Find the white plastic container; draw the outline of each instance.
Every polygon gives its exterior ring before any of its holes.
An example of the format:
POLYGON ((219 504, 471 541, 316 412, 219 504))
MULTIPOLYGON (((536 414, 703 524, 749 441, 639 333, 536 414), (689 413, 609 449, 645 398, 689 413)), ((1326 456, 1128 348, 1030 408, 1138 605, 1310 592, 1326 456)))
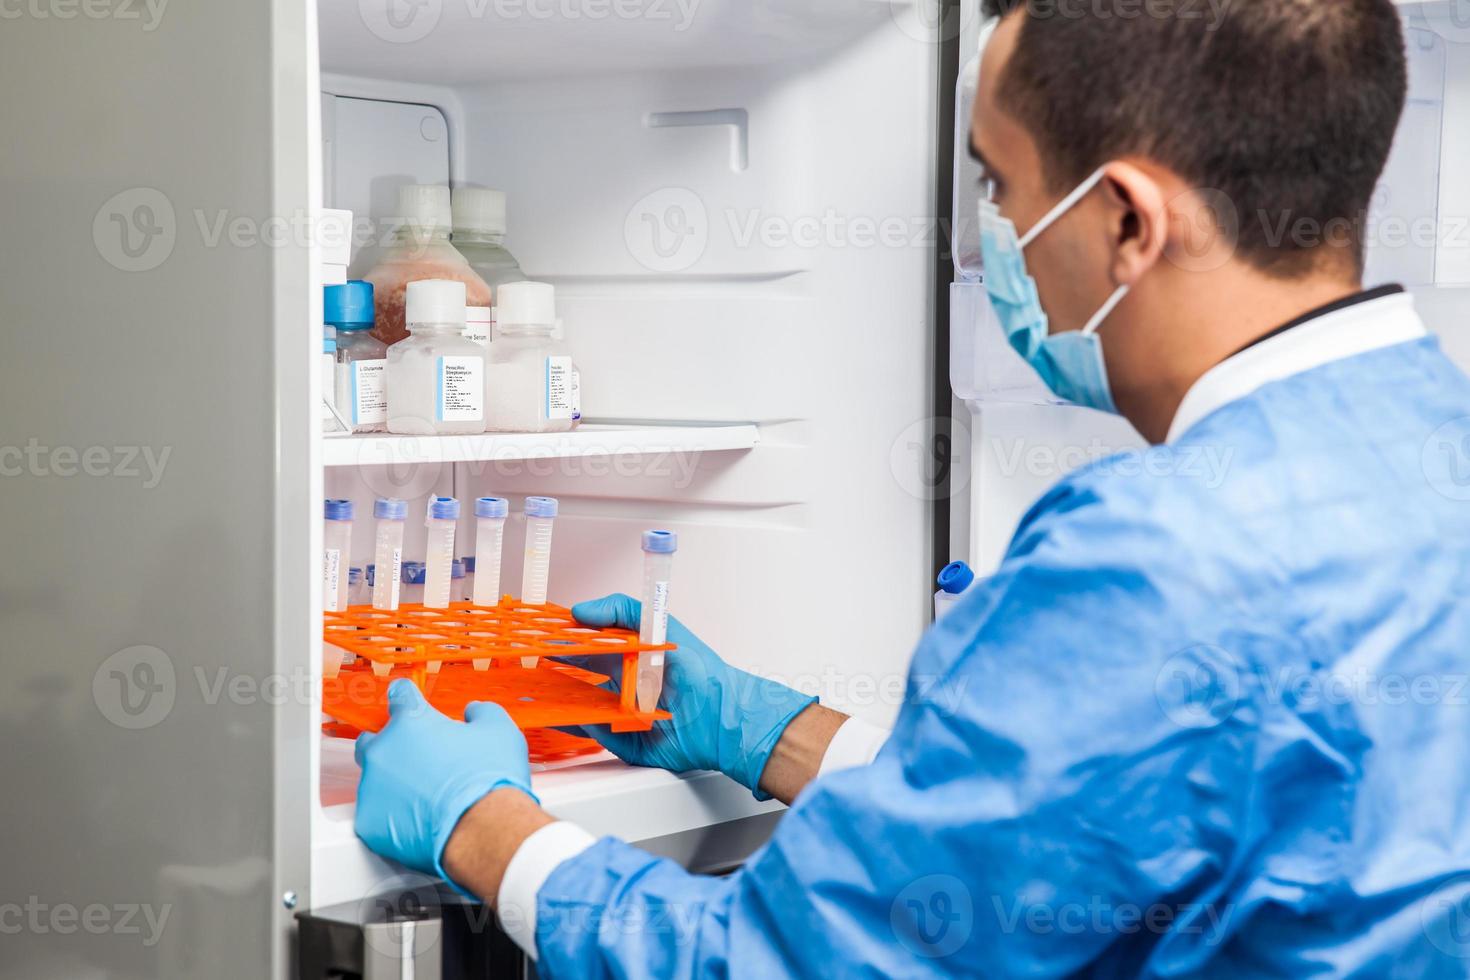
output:
POLYGON ((504 530, 509 511, 508 500, 492 497, 483 497, 476 500, 475 509, 477 522, 476 533, 474 579, 471 600, 477 606, 496 606, 500 600, 500 585, 504 530))
POLYGON ((466 307, 466 326, 464 332, 464 336, 488 351, 492 332, 492 312, 490 307, 466 307))
POLYGON ((457 558, 451 564, 451 602, 461 602, 466 601, 467 568, 463 559, 457 558))
POLYGON ((324 318, 336 331, 335 380, 335 404, 340 415, 348 422, 353 432, 381 432, 386 430, 387 410, 386 383, 387 348, 370 333, 374 323, 372 288, 367 282, 353 281, 345 284, 325 287, 324 318))
POLYGON ((452 196, 453 225, 452 242, 483 282, 491 288, 492 308, 499 303, 500 287, 508 283, 523 281, 527 279, 514 256, 503 246, 508 224, 505 194, 501 191, 471 187, 456 187, 452 196))
POLYGON ((452 599, 452 569, 455 532, 459 517, 459 502, 456 498, 435 496, 429 499, 425 522, 427 534, 423 604, 428 608, 447 609, 452 599))
POLYGON ((345 611, 348 607, 350 554, 353 519, 353 503, 349 500, 325 500, 324 514, 323 595, 324 608, 328 611, 345 611))
MULTIPOLYGON (((528 497, 525 502, 526 530, 521 601, 528 605, 545 605, 548 595, 553 526, 559 507, 558 500, 548 497, 528 497)), ((523 667, 536 667, 539 657, 521 657, 523 667)))
POLYGON ((934 606, 936 622, 951 611, 962 595, 974 583, 975 575, 968 565, 962 561, 955 561, 946 566, 939 574, 938 579, 939 590, 935 593, 934 606))
POLYGON ((443 280, 425 280, 410 283, 407 288, 407 307, 411 337, 390 347, 387 354, 388 404, 388 432, 403 434, 463 434, 484 432, 485 354, 480 346, 464 337, 465 296, 463 283, 443 280))
POLYGON ((449 240, 452 222, 450 189, 442 185, 405 185, 399 189, 400 223, 394 232, 391 244, 380 260, 362 279, 373 284, 376 315, 375 336, 391 347, 406 337, 406 287, 413 281, 431 279, 460 281, 465 287, 468 301, 460 305, 491 306, 491 288, 483 282, 449 240))
POLYGON ((373 607, 381 611, 397 611, 401 599, 402 549, 407 510, 406 501, 394 498, 380 498, 375 502, 374 515, 376 520, 375 561, 369 568, 373 607), (385 570, 382 576, 377 575, 377 569, 385 570))
MULTIPOLYGON (((644 559, 640 643, 647 645, 661 645, 666 642, 671 574, 674 554, 677 550, 677 536, 673 531, 651 530, 644 533, 642 540, 644 559)), ((646 713, 656 710, 663 685, 665 655, 662 650, 639 653, 636 686, 636 699, 638 710, 646 713)))
MULTIPOLYGON (((476 606, 489 607, 498 605, 500 600, 501 572, 505 523, 509 512, 509 502, 501 498, 483 497, 476 500, 476 533, 475 556, 465 559, 468 576, 469 601, 476 606)), ((488 670, 492 663, 491 659, 471 661, 475 670, 488 670)))
POLYGON ((581 420, 580 376, 566 345, 555 337, 556 325, 554 287, 547 283, 524 281, 502 285, 496 313, 495 335, 486 363, 486 430, 502 432, 558 432, 573 429, 581 420))

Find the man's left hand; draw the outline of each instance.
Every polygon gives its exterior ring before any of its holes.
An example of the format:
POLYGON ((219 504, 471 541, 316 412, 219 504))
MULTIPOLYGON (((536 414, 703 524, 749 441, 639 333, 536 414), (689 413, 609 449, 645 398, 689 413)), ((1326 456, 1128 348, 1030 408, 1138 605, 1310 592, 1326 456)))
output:
POLYGON ((379 734, 363 733, 356 743, 356 759, 362 770, 355 820, 355 831, 372 850, 414 869, 448 879, 442 863, 445 846, 464 813, 494 789, 507 786, 520 790, 533 800, 526 740, 500 705, 478 702, 467 706, 465 723, 452 720, 428 704, 412 681, 401 677, 389 687, 390 722, 379 734))

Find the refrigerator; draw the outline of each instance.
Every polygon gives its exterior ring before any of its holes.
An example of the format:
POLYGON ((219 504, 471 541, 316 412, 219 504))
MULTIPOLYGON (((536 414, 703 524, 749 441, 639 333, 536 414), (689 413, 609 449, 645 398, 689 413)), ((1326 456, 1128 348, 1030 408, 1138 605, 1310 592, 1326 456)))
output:
MULTIPOLYGON (((0 165, 5 197, 3 402, 0 615, 8 683, 0 688, 6 884, 22 928, 0 940, 0 976, 79 977, 382 975, 503 975, 524 969, 486 918, 412 915, 433 883, 369 854, 351 830, 357 776, 350 745, 321 732, 322 499, 405 496, 413 514, 429 494, 559 497, 549 597, 559 604, 639 587, 639 533, 655 526, 680 533, 670 609, 729 661, 821 695, 825 703, 883 725, 899 712, 909 656, 930 621, 934 572, 952 558, 993 570, 1025 508, 1071 468, 1140 441, 1123 420, 1054 403, 990 319, 974 245, 975 175, 963 149, 981 20, 975 0, 267 0, 263 3, 30 7, 0 32, 0 66, 12 135, 0 165), (321 433, 322 208, 353 210, 359 273, 390 230, 400 184, 484 185, 508 194, 508 246, 530 277, 550 282, 582 377, 584 426, 557 437, 331 437, 321 433)), ((1437 234, 1373 246, 1371 277, 1406 282, 1453 354, 1470 354, 1470 252, 1465 236, 1470 155, 1470 25, 1441 3, 1404 4, 1415 76, 1409 113, 1375 209, 1384 220, 1427 221, 1437 234)), ((716 774, 671 775, 604 760, 535 774, 535 790, 552 813, 711 873, 732 869, 770 834, 781 812, 716 774)), ((371 520, 358 517, 351 564, 369 561, 371 520)), ((523 524, 511 520, 505 553, 518 557, 523 524)), ((407 559, 425 533, 410 520, 407 559)))

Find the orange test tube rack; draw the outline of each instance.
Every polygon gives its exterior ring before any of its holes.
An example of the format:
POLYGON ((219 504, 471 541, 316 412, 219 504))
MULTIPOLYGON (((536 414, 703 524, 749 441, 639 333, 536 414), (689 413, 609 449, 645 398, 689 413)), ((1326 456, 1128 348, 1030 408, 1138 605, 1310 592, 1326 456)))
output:
POLYGON ((453 602, 447 610, 406 603, 393 613, 362 605, 324 615, 324 644, 353 655, 354 664, 323 680, 323 712, 350 729, 378 731, 388 722, 387 686, 401 676, 413 679, 430 703, 451 717, 462 718, 465 706, 474 701, 492 701, 502 706, 521 729, 533 730, 564 726, 608 724, 614 732, 647 731, 656 720, 670 717, 666 712, 640 713, 636 704, 636 671, 639 652, 676 649, 673 645, 641 645, 637 632, 615 628, 594 628, 577 623, 568 609, 554 604, 526 605, 507 595, 496 607, 453 602), (601 688, 605 675, 551 662, 545 658, 589 655, 621 656, 620 693, 601 688), (521 666, 521 657, 542 658, 534 668, 521 666))

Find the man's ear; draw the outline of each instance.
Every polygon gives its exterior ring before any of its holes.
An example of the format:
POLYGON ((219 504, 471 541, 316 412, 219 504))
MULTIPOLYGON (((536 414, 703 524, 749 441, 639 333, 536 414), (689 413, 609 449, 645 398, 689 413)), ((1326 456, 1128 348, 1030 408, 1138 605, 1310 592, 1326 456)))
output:
POLYGON ((1153 176, 1136 165, 1123 161, 1116 161, 1107 165, 1100 185, 1107 221, 1108 246, 1112 257, 1109 272, 1115 286, 1134 285, 1164 257, 1169 237, 1169 215, 1164 188, 1153 176))

